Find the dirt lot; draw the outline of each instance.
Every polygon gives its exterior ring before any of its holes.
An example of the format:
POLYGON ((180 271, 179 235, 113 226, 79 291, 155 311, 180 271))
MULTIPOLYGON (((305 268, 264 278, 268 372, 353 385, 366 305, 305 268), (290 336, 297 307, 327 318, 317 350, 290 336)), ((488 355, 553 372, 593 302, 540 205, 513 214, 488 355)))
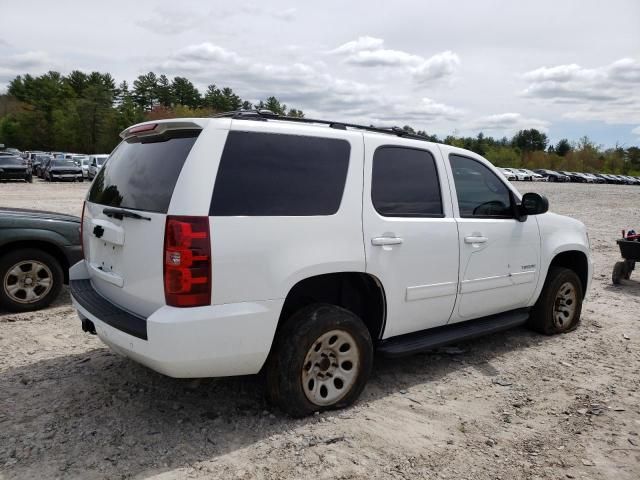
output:
MULTIPOLYGON (((553 211, 578 218, 588 225, 596 267, 593 284, 583 311, 583 325, 574 333, 548 338, 520 329, 430 353, 399 360, 377 359, 372 378, 358 405, 347 410, 294 421, 267 407, 262 396, 259 377, 206 380, 201 382, 168 379, 107 350, 96 337, 83 334, 66 292, 52 308, 36 313, 16 315, 0 311, 0 478, 204 478, 405 479, 428 478, 476 479, 640 479, 640 272, 617 288, 610 283, 611 268, 619 255, 614 240, 621 228, 640 227, 640 187, 595 185, 519 184, 521 191, 536 190, 548 195, 553 211)), ((0 205, 50 209, 78 214, 87 184, 32 184, 0 184, 0 205)))

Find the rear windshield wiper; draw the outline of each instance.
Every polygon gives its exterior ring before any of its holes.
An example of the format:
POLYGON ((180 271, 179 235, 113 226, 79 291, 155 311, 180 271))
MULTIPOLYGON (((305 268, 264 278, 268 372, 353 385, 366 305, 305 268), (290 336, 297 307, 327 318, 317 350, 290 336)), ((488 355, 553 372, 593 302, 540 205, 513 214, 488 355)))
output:
POLYGON ((114 218, 121 220, 125 217, 136 219, 145 220, 151 221, 151 218, 143 216, 134 212, 118 208, 104 208, 102 212, 105 215, 109 217, 114 218))

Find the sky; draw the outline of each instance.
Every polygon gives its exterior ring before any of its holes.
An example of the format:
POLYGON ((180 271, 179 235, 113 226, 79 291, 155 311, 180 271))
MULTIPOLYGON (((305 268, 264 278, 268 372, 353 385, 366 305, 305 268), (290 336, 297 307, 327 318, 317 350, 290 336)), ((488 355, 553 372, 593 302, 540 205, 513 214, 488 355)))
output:
POLYGON ((307 117, 381 125, 407 125, 436 134, 510 136, 520 129, 536 128, 546 132, 553 143, 565 137, 575 141, 584 135, 604 147, 640 145, 640 0, 537 0, 533 2, 487 0, 411 1, 325 1, 320 2, 266 1, 145 0, 73 1, 0 0, 0 93, 5 91, 8 82, 18 74, 40 74, 52 69, 66 74, 75 69, 107 72, 131 84, 138 75, 150 71, 189 78, 203 92, 209 84, 230 87, 244 99, 254 101, 274 95, 290 107, 302 109, 307 117))

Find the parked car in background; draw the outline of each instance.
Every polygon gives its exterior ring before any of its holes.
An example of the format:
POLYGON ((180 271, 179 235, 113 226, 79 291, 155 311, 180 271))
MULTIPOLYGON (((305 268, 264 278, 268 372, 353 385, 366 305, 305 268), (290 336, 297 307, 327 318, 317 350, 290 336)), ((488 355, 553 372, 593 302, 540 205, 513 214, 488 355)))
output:
POLYGON ((524 181, 528 179, 528 175, 520 172, 519 169, 502 167, 501 170, 502 170, 511 174, 515 176, 515 180, 522 181, 524 181))
POLYGON ((591 183, 596 183, 600 184, 601 183, 605 183, 604 179, 603 179, 596 175, 591 173, 583 173, 583 177, 584 175, 590 182, 591 183))
POLYGON ((627 184, 632 185, 636 185, 640 184, 640 181, 636 178, 632 176, 626 175, 622 175, 622 176, 627 182, 627 184))
POLYGON ((41 154, 37 155, 32 166, 32 171, 33 175, 41 178, 41 171, 48 160, 52 159, 52 156, 47 154, 41 154))
POLYGON ((98 154, 89 156, 88 177, 89 179, 93 179, 98 173, 109 156, 108 154, 98 154))
POLYGON ((38 170, 37 174, 38 178, 45 179, 45 173, 47 169, 47 168, 54 159, 54 157, 52 156, 48 156, 42 160, 42 162, 39 167, 38 170))
POLYGON ((31 167, 25 162, 27 161, 18 156, 12 156, 2 155, 0 158, 0 180, 23 180, 30 183, 33 181, 31 167))
POLYGON ((546 177, 529 169, 521 169, 522 171, 527 173, 530 177, 530 180, 535 182, 542 181, 547 181, 546 177))
POLYGON ((76 155, 71 158, 76 162, 77 165, 81 167, 83 175, 84 178, 88 178, 88 170, 90 162, 89 156, 85 155, 76 155))
POLYGON ((582 175, 575 172, 565 171, 561 171, 558 173, 561 173, 569 177, 570 181, 576 183, 587 183, 587 182, 586 178, 582 176, 582 175))
POLYGON ((70 159, 55 158, 51 161, 50 161, 45 169, 44 175, 44 179, 48 181, 83 181, 83 177, 82 168, 76 164, 76 162, 70 159))
POLYGON ((518 180, 527 181, 532 181, 532 175, 525 169, 521 169, 511 168, 512 171, 517 175, 518 179, 518 180))
POLYGON ((0 208, 0 308, 15 312, 31 311, 46 307, 56 298, 63 284, 68 282, 68 268, 82 258, 79 228, 79 217, 57 213, 31 210, 0 208))
POLYGON ((533 171, 541 175, 546 178, 548 182, 569 182, 570 178, 566 175, 559 172, 547 169, 534 169, 533 171))
POLYGON ((615 178, 619 184, 629 184, 629 181, 621 175, 614 174, 610 175, 615 178))
POLYGON ((515 181, 517 178, 515 174, 510 170, 511 169, 498 167, 498 171, 508 180, 511 181, 515 181))
POLYGON ((596 177, 601 179, 602 183, 608 183, 606 184, 614 183, 613 180, 609 179, 606 174, 603 174, 598 173, 594 174, 596 177))
POLYGON ((0 153, 4 153, 6 155, 14 156, 18 156, 22 157, 23 153, 19 150, 15 148, 9 148, 11 147, 4 148, 3 146, 0 153))
POLYGON ((28 162, 28 164, 32 166, 34 161, 36 160, 37 156, 42 154, 45 152, 39 151, 28 151, 30 152, 25 152, 25 158, 28 162))
POLYGON ((548 201, 537 193, 520 194, 489 161, 471 151, 373 128, 268 115, 261 112, 230 113, 231 118, 153 120, 124 130, 121 141, 89 189, 82 215, 84 259, 70 269, 70 291, 84 330, 96 334, 113 350, 166 375, 184 378, 255 374, 264 370, 269 400, 295 417, 353 404, 364 388, 372 368, 374 353, 398 357, 524 324, 546 335, 568 332, 578 327, 583 298, 589 287, 593 269, 586 227, 575 219, 547 212, 548 201))

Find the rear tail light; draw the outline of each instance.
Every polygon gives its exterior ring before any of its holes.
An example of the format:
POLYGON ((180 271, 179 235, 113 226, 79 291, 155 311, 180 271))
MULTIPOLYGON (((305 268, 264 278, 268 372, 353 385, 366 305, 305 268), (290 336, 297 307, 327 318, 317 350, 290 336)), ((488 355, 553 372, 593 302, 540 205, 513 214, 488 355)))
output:
POLYGON ((184 216, 167 216, 165 231, 163 264, 164 270, 164 284, 165 298, 167 305, 178 307, 192 307, 210 305, 212 280, 211 265, 211 249, 208 217, 184 216))
POLYGON ((83 204, 81 217, 80 228, 79 230, 80 236, 81 249, 83 260, 85 257, 84 243, 83 230, 84 218, 86 203, 84 200, 83 204))

